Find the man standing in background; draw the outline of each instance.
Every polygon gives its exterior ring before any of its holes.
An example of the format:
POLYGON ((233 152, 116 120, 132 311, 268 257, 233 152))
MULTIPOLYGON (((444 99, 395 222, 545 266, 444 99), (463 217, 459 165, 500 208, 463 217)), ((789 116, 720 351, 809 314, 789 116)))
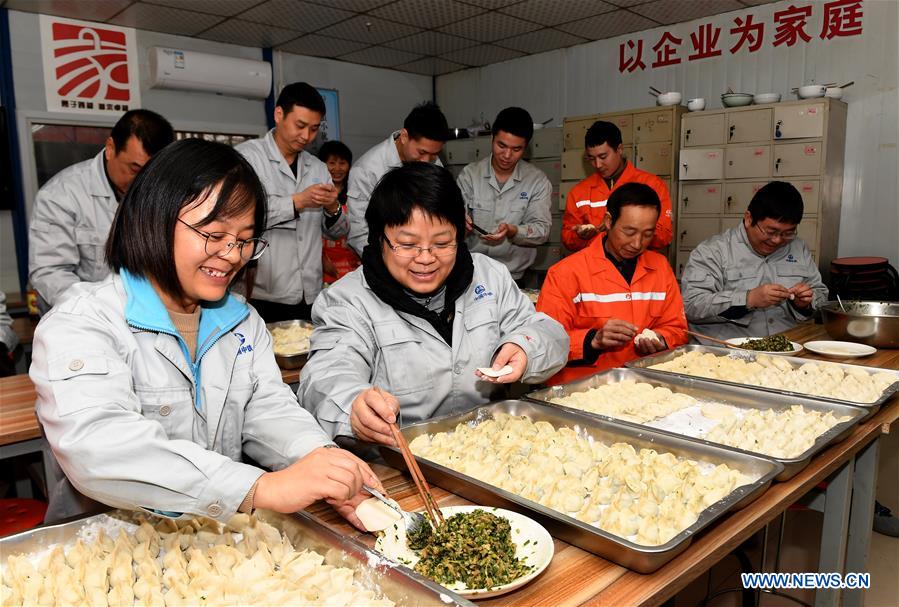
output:
POLYGON ((419 161, 433 163, 442 166, 438 156, 448 137, 448 124, 438 105, 427 101, 415 107, 406 118, 402 129, 393 133, 385 140, 367 151, 354 165, 350 174, 348 189, 349 232, 348 243, 360 256, 367 242, 368 228, 365 216, 371 194, 381 177, 390 169, 400 166, 405 162, 419 161))
POLYGON ((150 157, 174 140, 174 131, 168 121, 160 115, 150 110, 139 109, 126 112, 114 126, 102 150, 93 158, 68 167, 49 180, 39 191, 36 197, 29 230, 29 280, 39 296, 39 307, 44 311, 59 302, 63 293, 74 283, 99 281, 109 274, 104 251, 110 228, 119 203, 137 174, 150 157))
POLYGON ((585 134, 585 156, 595 170, 594 174, 581 181, 569 192, 563 217, 562 238, 564 244, 570 251, 577 251, 587 247, 600 232, 607 202, 612 192, 625 183, 642 183, 648 185, 656 192, 661 204, 661 211, 653 240, 650 244, 650 249, 661 249, 670 243, 673 235, 671 202, 668 189, 660 178, 647 172, 637 169, 623 155, 622 134, 615 124, 604 121, 595 121, 585 134))
POLYGON ((334 240, 348 233, 348 223, 338 201, 338 192, 324 163, 304 149, 314 141, 326 112, 324 100, 315 88, 305 82, 286 85, 279 94, 274 112, 275 127, 263 137, 242 143, 235 148, 244 155, 257 173, 266 190, 268 198, 267 230, 265 236, 272 251, 260 258, 250 301, 266 322, 311 318, 311 305, 322 288, 322 236, 334 240))
POLYGON ((485 254, 505 264, 515 281, 521 279, 526 269, 532 265, 536 256, 536 247, 547 241, 552 224, 551 209, 552 184, 543 172, 522 159, 533 132, 533 122, 529 113, 521 107, 508 107, 499 112, 492 126, 492 152, 489 157, 466 165, 456 180, 467 206, 469 225, 468 244, 470 251, 485 254), (472 231, 473 225, 489 232, 485 234, 472 231))

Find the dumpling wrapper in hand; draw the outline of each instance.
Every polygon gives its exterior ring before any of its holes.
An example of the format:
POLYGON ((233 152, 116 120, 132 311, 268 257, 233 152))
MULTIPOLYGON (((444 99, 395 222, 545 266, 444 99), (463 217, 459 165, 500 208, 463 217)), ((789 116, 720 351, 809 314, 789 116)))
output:
POLYGON ((651 341, 655 340, 659 340, 659 336, 653 330, 646 328, 640 334, 636 335, 633 341, 636 345, 641 340, 651 341))
POLYGON ((493 378, 498 378, 509 374, 513 372, 513 366, 507 365, 498 370, 495 370, 491 367, 483 367, 476 369, 479 371, 485 376, 493 378))
POLYGON ((358 505, 355 510, 356 514, 366 530, 372 532, 385 530, 403 517, 400 514, 382 502, 375 498, 369 498, 358 505))

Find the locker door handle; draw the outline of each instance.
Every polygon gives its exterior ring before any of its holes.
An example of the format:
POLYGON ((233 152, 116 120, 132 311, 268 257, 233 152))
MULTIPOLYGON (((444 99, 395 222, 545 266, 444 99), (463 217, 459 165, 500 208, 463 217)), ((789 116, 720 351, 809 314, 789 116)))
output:
POLYGON ((683 164, 682 162, 682 164, 685 174, 688 170, 688 165, 685 161, 683 164))
POLYGON ((778 158, 775 163, 775 171, 776 173, 779 169, 779 165, 780 165, 782 161, 781 158, 778 158))
POLYGON ((782 136, 781 127, 783 124, 783 120, 779 120, 776 122, 775 129, 775 138, 781 138, 782 136))
POLYGON ((687 231, 685 230, 681 232, 680 236, 680 240, 683 241, 687 233, 687 231))
POLYGON ((735 132, 735 125, 731 125, 729 128, 729 136, 728 138, 729 140, 733 139, 735 132))
POLYGON ((685 140, 688 142, 690 139, 691 133, 691 129, 687 129, 685 135, 685 140))
POLYGON ((726 200, 726 205, 728 208, 729 209, 732 203, 732 196, 728 196, 726 200))
POLYGON ((688 202, 688 197, 684 197, 682 201, 683 202, 683 206, 687 206, 688 202))

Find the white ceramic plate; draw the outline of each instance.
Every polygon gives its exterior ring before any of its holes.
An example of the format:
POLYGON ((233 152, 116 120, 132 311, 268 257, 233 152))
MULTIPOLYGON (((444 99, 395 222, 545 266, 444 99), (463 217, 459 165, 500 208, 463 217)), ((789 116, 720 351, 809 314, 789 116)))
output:
MULTIPOLYGON (((551 562, 554 552, 553 540, 547 530, 536 521, 515 512, 499 508, 476 506, 449 506, 440 509, 447 519, 453 514, 469 512, 479 509, 510 520, 512 532, 512 540, 516 547, 516 557, 524 559, 534 569, 529 573, 507 584, 489 589, 470 589, 460 582, 446 587, 462 596, 480 600, 501 595, 520 588, 538 576, 551 562)), ((376 542, 375 549, 390 559, 399 562, 411 568, 418 562, 418 556, 406 544, 405 529, 400 521, 392 527, 387 528, 376 542)))
MULTIPOLYGON (((754 352, 765 354, 787 356, 795 355, 803 350, 803 345, 796 342, 790 342, 794 350, 784 352, 776 351, 772 351, 750 350, 754 352)), ((755 339, 762 339, 757 337, 737 337, 725 340, 731 345, 741 346, 744 342, 755 339)))
POLYGON ((877 349, 871 346, 866 345, 853 342, 821 340, 822 341, 810 341, 805 343, 805 348, 814 353, 826 356, 845 358, 854 358, 868 356, 876 353, 877 349))

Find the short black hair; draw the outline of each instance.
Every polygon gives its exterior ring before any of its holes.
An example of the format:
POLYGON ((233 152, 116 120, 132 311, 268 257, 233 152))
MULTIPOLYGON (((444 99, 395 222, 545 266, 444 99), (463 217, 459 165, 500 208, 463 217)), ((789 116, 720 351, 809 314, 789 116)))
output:
MULTIPOLYGON (((134 275, 154 280, 164 292, 176 298, 183 297, 184 293, 176 273, 174 253, 174 232, 182 208, 201 201, 215 187, 221 184, 214 209, 195 227, 201 227, 221 217, 233 217, 254 206, 254 237, 259 237, 265 229, 267 207, 265 191, 253 168, 239 152, 227 145, 189 137, 176 142, 154 155, 138 174, 126 194, 116 213, 106 247, 107 262, 117 272, 125 270, 134 275)), ((247 268, 247 263, 233 281, 239 280, 247 268)))
POLYGON ((133 136, 140 142, 147 155, 152 156, 174 141, 175 137, 172 125, 161 115, 150 110, 142 109, 134 109, 123 114, 114 126, 110 134, 113 141, 116 153, 120 152, 125 149, 128 139, 133 136))
POLYGON ((326 113, 326 108, 324 100, 321 95, 314 87, 307 83, 303 82, 296 82, 286 85, 280 92, 276 102, 276 106, 281 108, 285 115, 291 112, 294 106, 298 106, 303 107, 320 114, 323 118, 326 113))
POLYGON ((454 178, 448 170, 435 164, 423 162, 408 162, 387 172, 381 179, 372 193, 365 217, 369 229, 368 244, 379 248, 386 227, 406 225, 410 220, 415 208, 419 209, 429 217, 446 221, 456 227, 456 241, 462 243, 465 237, 465 203, 454 178))
POLYGON ((407 131, 409 137, 415 141, 424 138, 445 143, 448 138, 449 129, 447 121, 438 105, 432 102, 425 102, 414 107, 404 120, 403 128, 407 131))
POLYGON ((318 152, 318 159, 325 163, 331 156, 335 156, 348 162, 351 166, 353 157, 351 150, 343 142, 336 140, 329 140, 322 144, 318 152))
POLYGON ((800 224, 804 211, 804 206, 801 194, 792 184, 781 181, 771 181, 755 193, 748 206, 748 210, 752 218, 752 223, 755 224, 764 219, 769 218, 779 222, 796 225, 800 224))
POLYGON ((613 123, 605 121, 595 121, 588 129, 585 134, 585 148, 589 148, 599 146, 605 143, 615 150, 622 144, 622 137, 620 129, 613 123))
POLYGON ((496 136, 499 131, 504 131, 518 137, 524 138, 528 143, 531 139, 534 131, 532 116, 525 109, 518 107, 507 107, 498 113, 492 125, 492 135, 496 136))
POLYGON ((610 215, 612 225, 617 221, 620 216, 622 208, 626 206, 642 206, 655 208, 658 213, 661 214, 661 203, 658 195, 655 190, 646 184, 631 182, 622 185, 614 190, 607 200, 606 212, 610 215))

